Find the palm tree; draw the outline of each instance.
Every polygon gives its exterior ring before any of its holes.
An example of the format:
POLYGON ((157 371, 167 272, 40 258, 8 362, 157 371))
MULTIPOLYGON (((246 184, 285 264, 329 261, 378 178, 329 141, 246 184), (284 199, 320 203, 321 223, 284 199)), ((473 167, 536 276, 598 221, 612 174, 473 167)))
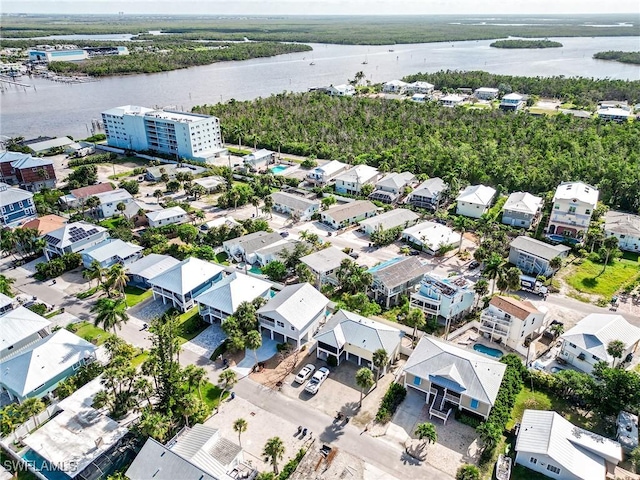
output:
POLYGON ((614 340, 609 342, 607 346, 607 352, 613 359, 613 368, 616 364, 616 359, 621 359, 626 349, 626 346, 624 342, 619 340, 614 340))
POLYGON ((247 430, 248 424, 246 420, 242 418, 239 418, 234 421, 233 426, 233 430, 238 433, 238 438, 240 447, 242 447, 241 442, 241 434, 245 432, 247 430))
POLYGON ((227 369, 220 373, 218 380, 221 385, 221 392, 218 404, 221 403, 224 394, 227 390, 232 388, 238 381, 236 373, 232 369, 227 369))
POLYGON ((111 287, 117 289, 120 293, 121 296, 124 296, 124 290, 129 280, 129 278, 123 265, 118 263, 113 265, 109 270, 107 275, 108 281, 111 287))
POLYGON ((507 293, 511 291, 520 289, 521 283, 520 277, 521 279, 522 272, 519 268, 515 267, 511 267, 505 270, 501 276, 505 280, 506 288, 507 293))
POLYGON ((416 336, 418 328, 422 328, 425 326, 426 322, 425 316, 423 311, 417 308, 411 308, 408 313, 405 320, 405 324, 413 328, 413 337, 412 344, 415 345, 416 341, 416 336))
POLYGON ((126 303, 123 298, 114 299, 108 298, 100 298, 91 309, 91 312, 97 313, 93 325, 98 326, 102 325, 102 328, 107 331, 111 329, 116 333, 116 327, 121 328, 121 323, 126 323, 129 319, 128 315, 126 312, 126 303))
POLYGON ((257 330, 253 330, 248 332, 245 338, 245 347, 249 349, 254 351, 255 358, 257 366, 258 360, 257 351, 262 345, 262 336, 257 330))
POLYGON ((97 282, 97 288, 101 285, 107 269, 101 266, 101 265, 97 260, 93 260, 88 268, 83 272, 83 276, 90 281, 96 278, 97 282))
POLYGON ((491 294, 493 294, 495 287, 495 281, 499 276, 505 262, 503 258, 498 253, 492 252, 488 258, 485 263, 485 267, 483 271, 483 275, 489 279, 493 281, 492 284, 491 294))
POLYGON ((282 459, 285 453, 285 449, 283 441, 278 437, 273 437, 268 439, 262 452, 266 462, 270 462, 273 467, 274 474, 278 475, 278 461, 282 459))
POLYGON ((550 328, 550 330, 556 338, 563 334, 564 332, 564 328, 563 324, 559 323, 554 323, 550 328))
MULTIPOLYGON (((479 299, 487 295, 489 290, 488 285, 488 281, 482 278, 478 280, 474 286, 474 291, 478 296, 479 299)), ((476 305, 477 307, 477 302, 476 305)))
POLYGON ((434 425, 428 422, 424 422, 417 425, 415 433, 419 440, 423 441, 423 447, 428 443, 437 443, 437 431, 434 425))
POLYGON ((153 196, 156 198, 157 202, 158 204, 160 199, 161 198, 163 197, 163 193, 162 190, 158 189, 157 189, 153 192, 153 196))
POLYGON ((258 208, 260 204, 260 198, 257 196, 253 196, 251 199, 251 203, 256 209, 256 217, 260 216, 259 215, 259 210, 258 208))
POLYGON ((15 282, 14 278, 7 277, 3 275, 0 275, 0 293, 1 293, 9 297, 13 297, 13 293, 11 285, 15 282))
POLYGON ((200 387, 206 383, 207 373, 205 369, 191 364, 185 367, 183 371, 184 379, 187 385, 188 391, 191 392, 192 388, 195 387, 197 388, 200 399, 201 401, 202 399, 201 391, 200 387))
POLYGON ((604 241, 604 248, 606 251, 606 256, 602 272, 604 272, 608 264, 611 253, 618 247, 618 239, 614 236, 609 236, 604 241))
POLYGON ((355 376, 356 384, 360 387, 361 391, 359 406, 362 406, 362 402, 365 388, 368 391, 376 382, 372 372, 369 368, 363 367, 357 371, 355 376))
POLYGON ((199 221, 201 221, 205 219, 206 217, 205 213, 201 210, 196 210, 194 213, 194 218, 199 221))
POLYGON ((555 271, 559 270, 562 267, 563 263, 562 258, 558 256, 552 258, 549 263, 549 266, 555 271))
POLYGON ((458 248, 458 251, 461 252, 464 234, 470 226, 471 224, 470 220, 460 215, 454 219, 453 226, 453 230, 460 233, 460 240, 458 248))
POLYGON ((314 275, 310 269, 306 264, 302 263, 298 263, 295 268, 295 271, 298 278, 298 283, 313 283, 314 279, 314 275))
POLYGON ((382 370, 388 364, 389 358, 387 353, 385 349, 381 348, 373 352, 372 361, 377 370, 376 375, 376 386, 377 386, 382 370))
POLYGON ((271 217, 272 219, 273 198, 269 195, 264 198, 264 204, 262 208, 262 212, 269 215, 270 219, 271 217))
POLYGON ((95 209, 99 206, 100 206, 101 202, 99 198, 94 196, 90 196, 86 201, 86 206, 90 208, 91 214, 94 218, 96 215, 95 209))

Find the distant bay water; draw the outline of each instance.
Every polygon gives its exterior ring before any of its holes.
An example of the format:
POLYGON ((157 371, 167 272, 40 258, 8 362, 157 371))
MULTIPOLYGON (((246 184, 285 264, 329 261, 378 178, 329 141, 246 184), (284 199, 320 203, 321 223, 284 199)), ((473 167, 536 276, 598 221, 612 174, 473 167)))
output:
POLYGON ((521 76, 575 76, 632 80, 640 80, 640 66, 592 59, 593 53, 609 50, 640 51, 640 37, 575 37, 551 39, 563 43, 563 48, 543 49, 498 49, 489 47, 491 40, 379 46, 312 44, 314 51, 236 62, 226 62, 163 73, 102 78, 94 82, 75 84, 58 83, 42 79, 24 77, 18 81, 34 85, 35 89, 12 86, 6 87, 0 97, 0 134, 7 136, 71 135, 78 139, 88 136, 92 120, 100 119, 100 112, 116 106, 131 104, 153 107, 171 107, 186 111, 195 105, 210 104, 231 99, 246 100, 287 91, 301 92, 313 87, 345 83, 359 71, 363 71, 367 80, 378 83, 419 72, 434 72, 440 70, 484 70, 494 73, 521 76))

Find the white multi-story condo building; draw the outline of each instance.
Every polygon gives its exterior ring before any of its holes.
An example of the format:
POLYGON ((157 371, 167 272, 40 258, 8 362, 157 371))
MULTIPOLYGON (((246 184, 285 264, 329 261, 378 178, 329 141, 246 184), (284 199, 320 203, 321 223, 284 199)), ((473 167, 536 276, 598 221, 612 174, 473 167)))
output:
POLYGON ((581 182, 563 182, 557 188, 553 200, 553 208, 549 219, 548 234, 554 234, 575 237, 582 237, 588 228, 590 223, 593 212, 596 207, 599 193, 596 188, 581 182))
POLYGON ((211 116, 168 110, 158 110, 137 106, 127 105, 102 112, 102 117, 109 146, 139 151, 149 150, 188 159, 204 161, 221 155, 225 150, 223 146, 219 118, 211 116))

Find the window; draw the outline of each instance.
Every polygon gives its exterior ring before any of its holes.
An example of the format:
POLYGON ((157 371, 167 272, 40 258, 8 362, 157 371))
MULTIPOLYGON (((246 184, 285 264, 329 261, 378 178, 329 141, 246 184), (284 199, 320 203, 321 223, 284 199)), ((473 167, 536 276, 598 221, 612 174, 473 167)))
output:
POLYGON ((295 331, 295 328, 296 327, 292 326, 290 327, 292 331, 295 331))
POLYGON ((284 326, 285 326, 283 322, 279 321, 275 322, 278 324, 276 325, 282 328, 284 328, 284 326))
POLYGON ((554 207, 555 210, 559 210, 560 209, 560 205, 559 204, 555 204, 554 207))
POLYGON ((598 362, 600 361, 599 357, 595 356, 597 355, 592 355, 593 360, 596 360, 594 361, 598 362))
POLYGON ((572 214, 576 213, 576 207, 574 206, 570 206, 568 212, 572 214))
POLYGON ((415 378, 414 376, 413 383, 414 385, 419 386, 421 383, 421 378, 416 376, 415 378))
POLYGON ((549 464, 548 466, 547 464, 547 470, 557 475, 558 474, 560 473, 561 469, 553 465, 549 464))
POLYGON ((533 457, 530 457, 530 463, 535 465, 536 463, 537 465, 537 458, 533 457))
POLYGON ((587 215, 591 214, 591 210, 590 209, 586 209, 585 211, 585 215, 586 213, 587 215))
POLYGON ((470 406, 473 409, 477 409, 479 405, 479 401, 476 399, 471 399, 470 406))
POLYGON ((576 348, 576 345, 570 342, 569 341, 569 346, 573 348, 576 348))

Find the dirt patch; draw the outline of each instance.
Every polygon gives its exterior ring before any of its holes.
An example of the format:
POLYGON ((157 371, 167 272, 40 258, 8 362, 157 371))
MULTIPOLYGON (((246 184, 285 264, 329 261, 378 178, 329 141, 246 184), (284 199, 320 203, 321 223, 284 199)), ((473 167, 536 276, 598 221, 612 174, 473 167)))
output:
POLYGON ((300 368, 305 361, 309 361, 309 352, 305 351, 296 350, 287 354, 278 353, 266 362, 262 362, 260 371, 251 373, 249 378, 271 389, 278 389, 285 381, 287 376, 300 368))

